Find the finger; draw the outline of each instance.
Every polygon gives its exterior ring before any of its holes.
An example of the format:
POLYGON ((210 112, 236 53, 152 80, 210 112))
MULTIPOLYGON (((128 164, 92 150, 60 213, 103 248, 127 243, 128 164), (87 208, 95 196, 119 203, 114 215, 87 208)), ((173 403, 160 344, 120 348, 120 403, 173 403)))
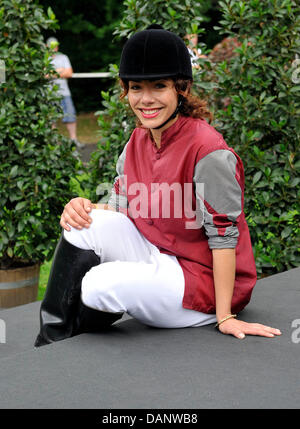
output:
POLYGON ((84 206, 84 210, 89 213, 92 209, 93 205, 90 200, 87 200, 87 199, 83 201, 84 206))
POLYGON ((63 214, 66 218, 67 221, 71 219, 72 221, 84 226, 84 224, 89 224, 91 219, 88 213, 84 210, 83 206, 77 203, 72 204, 68 203, 65 207, 63 214))
MULTIPOLYGON (((66 210, 67 214, 73 218, 74 212, 82 218, 87 222, 90 223, 91 219, 89 215, 86 210, 86 207, 88 207, 88 204, 85 208, 85 200, 80 198, 72 200, 65 207, 65 212, 66 210)), ((88 199, 89 205, 91 204, 91 203, 88 199)), ((73 220, 77 220, 78 222, 78 218, 77 218, 73 220)))
POLYGON ((243 339, 245 338, 245 334, 239 329, 229 329, 221 331, 222 333, 227 334, 233 335, 235 337, 239 339, 243 339))
POLYGON ((275 335, 281 335, 281 331, 279 329, 263 325, 265 330, 275 335))
POLYGON ((244 326, 244 332, 248 334, 269 336, 271 337, 277 335, 281 335, 281 331, 279 329, 273 328, 272 327, 256 323, 246 323, 244 326))
POLYGON ((221 325, 220 324, 219 329, 220 331, 225 334, 229 334, 239 339, 241 339, 245 338, 245 334, 244 333, 241 329, 240 327, 235 327, 232 323, 229 325, 225 326, 224 327, 225 323, 221 325))
POLYGON ((250 323, 242 321, 239 321, 239 322, 241 329, 245 334, 250 335, 260 335, 267 336, 271 337, 277 335, 281 335, 281 331, 279 329, 273 328, 272 327, 257 323, 250 323))
POLYGON ((84 227, 89 227, 89 223, 87 222, 76 213, 76 211, 69 210, 69 212, 64 212, 63 215, 63 221, 69 225, 77 229, 81 229, 84 227), (71 215, 69 214, 70 212, 71 214, 71 215))
POLYGON ((62 216, 60 220, 60 223, 61 227, 67 231, 70 231, 71 229, 67 224, 64 219, 63 216, 62 216))
POLYGON ((243 339, 245 338, 245 334, 241 331, 240 330, 236 330, 231 334, 234 336, 239 339, 243 339))

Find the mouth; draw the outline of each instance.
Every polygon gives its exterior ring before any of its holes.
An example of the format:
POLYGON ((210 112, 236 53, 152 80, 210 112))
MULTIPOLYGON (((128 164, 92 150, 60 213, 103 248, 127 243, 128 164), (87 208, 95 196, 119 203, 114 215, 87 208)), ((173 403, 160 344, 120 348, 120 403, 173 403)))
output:
POLYGON ((161 109, 159 108, 157 109, 140 109, 141 113, 144 118, 155 118, 159 113, 161 109))

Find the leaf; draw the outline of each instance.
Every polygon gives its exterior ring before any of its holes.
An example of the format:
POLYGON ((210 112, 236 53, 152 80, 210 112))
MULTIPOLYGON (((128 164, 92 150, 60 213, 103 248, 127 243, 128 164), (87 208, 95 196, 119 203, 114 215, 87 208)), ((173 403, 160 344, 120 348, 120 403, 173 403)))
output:
POLYGON ((56 19, 56 17, 51 7, 49 6, 47 10, 47 14, 49 18, 49 19, 54 20, 56 19))
POLYGON ((286 238, 291 235, 292 231, 292 228, 290 227, 286 227, 281 233, 281 238, 286 238))
POLYGON ((13 249, 10 247, 8 247, 7 250, 7 255, 11 258, 13 258, 14 254, 13 249))
POLYGON ((15 210, 17 211, 23 209, 25 206, 26 208, 27 203, 26 201, 23 201, 19 202, 16 206, 15 210))
POLYGON ((293 86, 290 90, 291 93, 292 91, 292 93, 300 91, 300 85, 295 85, 297 86, 293 86))
POLYGON ((18 165, 14 165, 11 170, 10 173, 10 177, 14 178, 17 174, 18 170, 19 165, 18 167, 18 165))
POLYGON ((266 167, 264 171, 265 174, 268 178, 271 174, 271 168, 270 167, 266 167))
POLYGON ((176 15, 176 11, 170 7, 167 8, 167 9, 170 16, 173 17, 176 15))
POLYGON ((257 171, 259 172, 255 173, 255 175, 254 175, 252 183, 253 185, 257 183, 260 179, 262 175, 262 172, 261 171, 257 171))
POLYGON ((255 131, 251 137, 251 141, 254 140, 258 141, 263 135, 263 133, 259 131, 255 131))

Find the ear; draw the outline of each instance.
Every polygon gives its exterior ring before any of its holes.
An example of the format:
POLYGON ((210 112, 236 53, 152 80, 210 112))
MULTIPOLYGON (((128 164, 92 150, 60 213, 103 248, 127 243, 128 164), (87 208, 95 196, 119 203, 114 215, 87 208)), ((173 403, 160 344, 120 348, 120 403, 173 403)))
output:
POLYGON ((178 94, 178 101, 181 102, 186 98, 187 98, 190 92, 191 85, 189 84, 187 88, 185 88, 187 89, 183 91, 181 90, 178 94))
POLYGON ((192 83, 190 80, 187 85, 187 87, 185 91, 183 93, 184 96, 186 96, 190 93, 191 89, 192 83))

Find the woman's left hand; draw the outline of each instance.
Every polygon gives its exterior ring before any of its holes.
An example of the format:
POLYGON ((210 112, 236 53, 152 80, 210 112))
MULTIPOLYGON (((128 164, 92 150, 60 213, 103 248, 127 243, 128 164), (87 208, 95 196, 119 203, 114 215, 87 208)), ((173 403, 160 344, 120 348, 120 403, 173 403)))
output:
POLYGON ((242 339, 247 335, 254 335, 267 337, 271 338, 277 335, 282 335, 279 329, 274 328, 264 325, 257 323, 250 323, 232 318, 225 321, 219 325, 218 329, 224 334, 231 334, 237 338, 242 339))

